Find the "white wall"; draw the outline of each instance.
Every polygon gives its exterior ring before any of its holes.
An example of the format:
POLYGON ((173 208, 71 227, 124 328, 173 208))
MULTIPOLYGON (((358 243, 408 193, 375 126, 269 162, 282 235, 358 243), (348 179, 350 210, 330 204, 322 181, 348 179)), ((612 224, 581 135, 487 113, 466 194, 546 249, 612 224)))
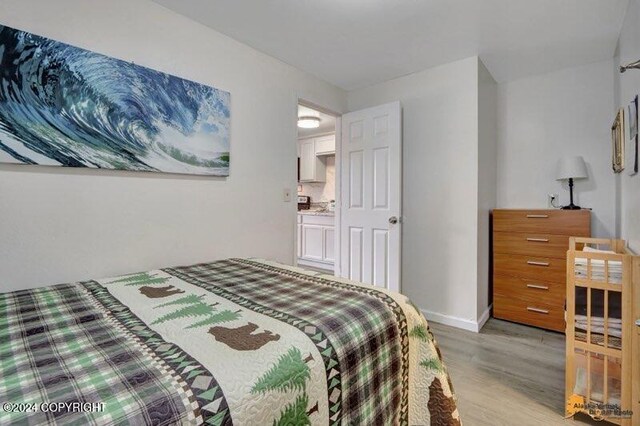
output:
MULTIPOLYGON (((640 94, 640 70, 630 70, 623 74, 619 73, 618 68, 619 64, 626 64, 640 59, 640 0, 630 0, 629 5, 617 47, 617 54, 612 67, 614 76, 614 82, 616 90, 614 108, 610 112, 610 120, 613 120, 614 110, 620 107, 626 108, 635 95, 640 94)), ((621 238, 626 239, 631 249, 636 253, 640 253, 640 174, 633 176, 629 176, 629 170, 633 167, 632 160, 633 145, 628 141, 626 148, 626 170, 618 175, 620 199, 619 199, 621 238)))
POLYGON ((612 61, 608 60, 537 76, 498 85, 498 208, 547 208, 547 194, 559 193, 562 206, 569 203, 568 185, 555 181, 556 165, 558 158, 567 155, 582 155, 587 163, 589 178, 575 182, 574 192, 575 202, 581 206, 592 208, 592 236, 611 237, 615 235, 615 177, 611 170, 610 126, 613 120, 613 88, 612 61))
POLYGON ((401 100, 403 120, 403 222, 402 245, 402 291, 432 318, 442 321, 453 318, 460 325, 473 326, 478 317, 476 300, 478 273, 477 255, 478 219, 478 57, 473 57, 348 93, 348 106, 351 111, 397 100, 401 100))
POLYGON ((296 189, 296 132, 297 96, 339 112, 346 108, 346 94, 338 89, 149 1, 62 0, 51 2, 28 0, 5 0, 0 3, 1 23, 209 85, 231 92, 231 176, 226 179, 166 175, 160 174, 11 165, 0 165, 0 291, 85 279, 235 256, 259 256, 292 263, 296 202, 282 202, 283 188, 296 189))
POLYGON ((477 237, 478 264, 477 312, 479 321, 483 315, 488 318, 487 308, 491 302, 489 291, 490 274, 491 270, 489 266, 491 257, 490 232, 490 211, 496 207, 497 196, 497 86, 494 79, 482 62, 479 61, 478 76, 478 202, 477 210, 478 214, 477 237))

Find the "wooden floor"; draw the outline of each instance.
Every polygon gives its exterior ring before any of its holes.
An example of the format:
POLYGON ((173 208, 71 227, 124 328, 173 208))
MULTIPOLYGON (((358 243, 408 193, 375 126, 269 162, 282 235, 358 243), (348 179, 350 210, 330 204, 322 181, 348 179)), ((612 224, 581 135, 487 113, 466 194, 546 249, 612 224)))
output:
POLYGON ((469 426, 482 425, 557 425, 608 424, 595 422, 586 416, 576 417, 575 421, 564 419, 564 382, 565 340, 564 335, 494 319, 490 319, 479 334, 431 322, 430 326, 441 349, 445 364, 449 370, 458 400, 458 405, 463 425, 469 426))

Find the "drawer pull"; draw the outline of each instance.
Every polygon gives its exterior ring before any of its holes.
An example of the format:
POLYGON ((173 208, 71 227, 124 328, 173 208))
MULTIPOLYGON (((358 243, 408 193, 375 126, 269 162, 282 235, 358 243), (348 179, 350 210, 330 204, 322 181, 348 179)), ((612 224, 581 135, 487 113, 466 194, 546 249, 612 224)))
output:
POLYGON ((529 218, 548 218, 549 216, 545 214, 527 214, 526 217, 529 218))
POLYGON ((529 311, 544 314, 549 314, 549 311, 544 309, 541 309, 533 307, 527 307, 526 309, 529 311))
POLYGON ((535 266, 542 266, 547 267, 550 265, 549 262, 530 261, 527 261, 527 264, 535 266))
POLYGON ((549 290, 549 287, 544 285, 530 284, 525 285, 529 288, 535 289, 548 290, 549 290))
POLYGON ((545 238, 535 238, 527 237, 526 240, 530 242, 545 242, 545 243, 549 242, 549 239, 545 238))

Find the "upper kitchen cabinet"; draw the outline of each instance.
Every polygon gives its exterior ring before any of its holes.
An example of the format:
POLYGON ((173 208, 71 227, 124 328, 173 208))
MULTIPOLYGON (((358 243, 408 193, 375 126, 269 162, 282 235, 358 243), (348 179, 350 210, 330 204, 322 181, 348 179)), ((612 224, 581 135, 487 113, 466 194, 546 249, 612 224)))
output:
POLYGON ((324 136, 315 138, 315 144, 316 156, 335 155, 335 135, 324 136))
POLYGON ((324 136, 299 140, 300 170, 300 182, 326 182, 326 166, 322 156, 335 154, 335 135, 324 136))
POLYGON ((315 138, 301 140, 299 141, 300 147, 300 182, 324 182, 326 179, 326 168, 321 159, 316 156, 315 145, 315 138))

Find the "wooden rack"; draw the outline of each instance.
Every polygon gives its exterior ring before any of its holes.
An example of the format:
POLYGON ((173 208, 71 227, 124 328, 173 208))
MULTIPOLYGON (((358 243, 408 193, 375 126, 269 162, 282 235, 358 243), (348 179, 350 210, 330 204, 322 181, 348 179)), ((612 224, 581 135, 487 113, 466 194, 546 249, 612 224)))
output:
MULTIPOLYGON (((602 404, 617 405, 624 411, 632 411, 636 414, 630 418, 619 417, 587 410, 580 410, 597 419, 603 419, 616 424, 627 426, 640 425, 640 395, 639 391, 640 359, 640 328, 635 325, 640 313, 640 257, 632 255, 625 247, 625 241, 621 240, 582 238, 571 237, 567 257, 566 359, 566 401, 581 399, 587 404, 602 404), (604 250, 609 252, 593 251, 589 249, 604 250)), ((573 414, 567 408, 567 415, 573 414)))

